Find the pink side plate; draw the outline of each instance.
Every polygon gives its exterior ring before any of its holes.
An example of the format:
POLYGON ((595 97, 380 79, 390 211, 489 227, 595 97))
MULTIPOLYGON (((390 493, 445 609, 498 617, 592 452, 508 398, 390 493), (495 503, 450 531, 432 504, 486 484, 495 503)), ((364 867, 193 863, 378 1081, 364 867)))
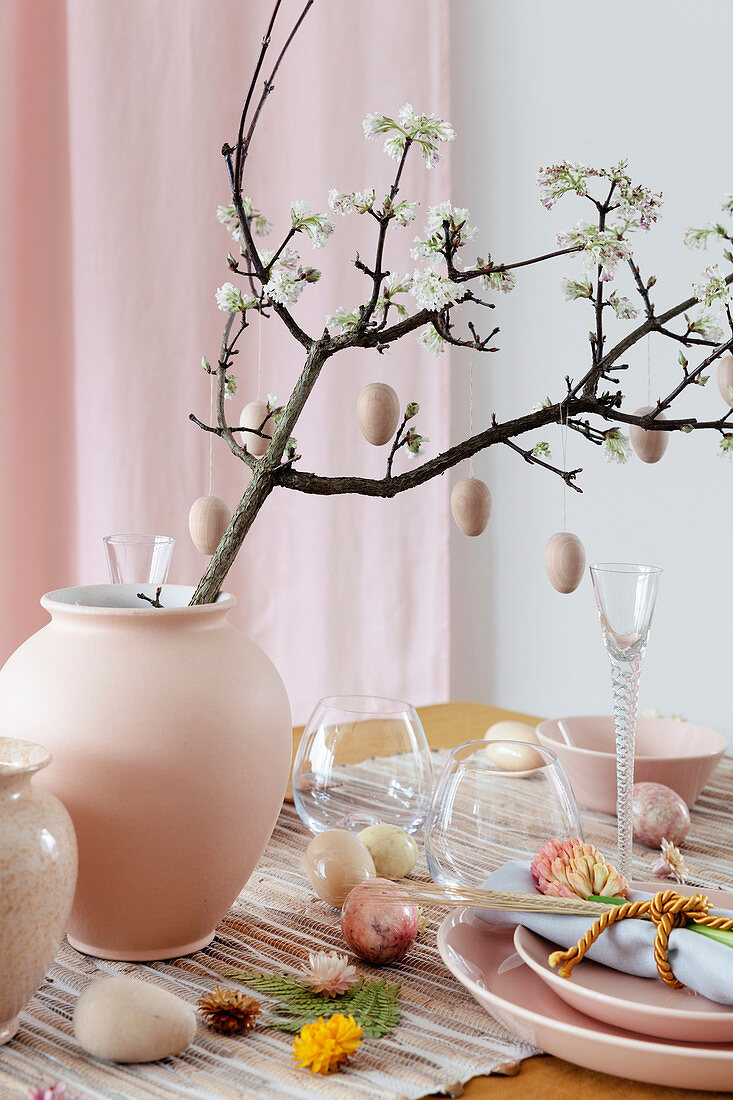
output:
POLYGON ((558 946, 521 926, 514 932, 514 944, 519 955, 529 968, 560 998, 575 1009, 596 1020, 645 1035, 680 1041, 710 1043, 733 1043, 733 1007, 718 1004, 688 989, 672 989, 660 980, 637 977, 617 971, 587 959, 575 967, 570 978, 564 979, 549 965, 548 956, 558 946))
POLYGON ((515 953, 512 929, 493 929, 477 917, 471 908, 454 911, 445 918, 438 933, 439 952, 448 969, 486 1011, 512 1033, 542 1050, 576 1064, 612 1075, 657 1085, 712 1091, 729 1091, 733 1085, 733 1043, 692 1043, 641 1037, 631 1032, 582 1014, 559 998, 515 953))

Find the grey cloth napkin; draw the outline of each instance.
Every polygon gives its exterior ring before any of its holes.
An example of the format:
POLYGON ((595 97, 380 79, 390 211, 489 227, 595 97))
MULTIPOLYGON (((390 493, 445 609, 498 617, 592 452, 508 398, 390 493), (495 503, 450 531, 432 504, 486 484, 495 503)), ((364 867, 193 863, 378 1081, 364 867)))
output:
MULTIPOLYGON (((676 929, 670 934, 668 957, 675 975, 684 985, 712 1000, 726 1005, 733 1004, 733 949, 687 929, 676 929)), ((617 970, 642 977, 658 978, 653 952, 655 927, 651 922, 637 919, 627 919, 607 928, 587 953, 587 957, 617 970)), ((573 946, 594 922, 590 917, 557 914, 479 910, 476 915, 494 926, 513 927, 520 924, 564 948, 573 946)), ((535 893, 537 889, 528 862, 509 861, 493 873, 484 884, 487 889, 505 891, 535 893)), ((653 895, 631 891, 629 900, 643 900, 653 895)), ((715 910, 716 915, 733 917, 733 911, 715 910)), ((671 884, 660 880, 660 889, 670 888, 671 884)))

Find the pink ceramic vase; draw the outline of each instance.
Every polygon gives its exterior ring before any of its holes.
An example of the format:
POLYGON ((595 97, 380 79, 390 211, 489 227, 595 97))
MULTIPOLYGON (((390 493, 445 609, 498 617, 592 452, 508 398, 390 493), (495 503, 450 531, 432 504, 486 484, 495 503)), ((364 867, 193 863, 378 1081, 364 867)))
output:
POLYGON ((42 781, 65 802, 75 825, 79 848, 79 878, 68 931, 69 942, 81 951, 104 958, 135 961, 175 957, 203 948, 253 871, 274 828, 287 783, 292 745, 290 710, 283 683, 268 657, 226 618, 236 599, 223 594, 215 604, 189 607, 191 587, 164 586, 159 609, 137 598, 141 585, 106 585, 59 590, 42 597, 52 621, 21 646, 0 672, 0 726, 43 741, 54 755, 42 781))
POLYGON ((71 818, 57 798, 31 781, 35 774, 51 762, 51 754, 40 745, 3 737, 0 741, 0 1044, 14 1036, 18 1023, 17 1015, 42 981, 63 937, 73 898, 77 868, 77 850, 71 818))

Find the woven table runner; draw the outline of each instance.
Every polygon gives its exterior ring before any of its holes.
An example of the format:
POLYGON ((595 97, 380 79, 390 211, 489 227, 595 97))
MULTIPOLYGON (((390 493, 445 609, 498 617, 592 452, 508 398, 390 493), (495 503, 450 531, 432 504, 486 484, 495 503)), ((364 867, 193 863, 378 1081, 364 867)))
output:
MULTIPOLYGON (((88 1100, 166 1100, 175 1096, 198 1100, 238 1100, 242 1098, 374 1098, 413 1100, 440 1091, 459 1096, 460 1084, 480 1074, 516 1072, 521 1060, 538 1052, 512 1036, 471 998, 443 966, 434 939, 443 913, 431 912, 431 921, 401 965, 376 969, 357 962, 360 975, 401 982, 402 1021, 386 1038, 365 1040, 345 1070, 326 1078, 295 1068, 289 1055, 293 1037, 261 1026, 245 1036, 227 1038, 200 1025, 194 1042, 180 1056, 145 1065, 122 1066, 91 1059, 76 1045, 71 1022, 74 1004, 81 991, 99 974, 131 974, 167 989, 192 1004, 217 984, 235 985, 225 974, 230 967, 293 972, 306 962, 309 951, 334 948, 345 951, 337 913, 314 897, 304 876, 303 855, 310 836, 290 804, 284 805, 271 841, 253 875, 207 949, 182 959, 148 964, 114 963, 85 957, 64 943, 45 981, 23 1013, 17 1036, 0 1049, 0 1098, 27 1097, 29 1086, 64 1080, 72 1096, 80 1092, 88 1100)), ((692 881, 732 889, 731 841, 733 837, 733 759, 725 758, 697 802, 684 852, 692 881)), ((615 818, 583 810, 586 837, 612 859, 615 849, 615 818)), ((636 846, 633 872, 637 879, 647 878, 656 853, 636 846)), ((487 867, 515 854, 509 849, 487 855, 487 867)), ((412 878, 429 881, 422 855, 412 878)), ((436 773, 447 753, 433 753, 436 773)), ((268 999, 250 990, 267 1013, 268 999)))

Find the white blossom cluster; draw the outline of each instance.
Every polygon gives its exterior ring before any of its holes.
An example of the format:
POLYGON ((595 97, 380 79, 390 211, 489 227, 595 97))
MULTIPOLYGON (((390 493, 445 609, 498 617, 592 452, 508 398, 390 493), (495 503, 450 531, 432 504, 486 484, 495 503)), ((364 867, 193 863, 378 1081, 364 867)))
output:
POLYGON ((455 132, 449 124, 434 114, 424 115, 416 115, 411 104, 407 103, 399 110, 397 120, 378 112, 370 114, 363 120, 363 130, 367 139, 372 140, 383 134, 387 135, 384 145, 384 151, 392 158, 398 160, 402 156, 408 139, 419 148, 428 168, 434 167, 441 159, 439 148, 440 143, 455 140, 455 132))
POLYGON ((416 269, 413 273, 411 281, 410 292, 420 308, 438 312, 449 306, 456 305, 462 288, 447 276, 442 275, 432 269, 416 269))
POLYGON ((707 249, 710 237, 721 239, 727 239, 727 234, 724 226, 719 223, 708 223, 706 226, 698 228, 691 228, 686 229, 683 239, 685 245, 691 249, 707 249))
POLYGON ((407 451, 411 458, 416 458, 424 454, 424 449, 423 444, 429 442, 429 438, 420 434, 414 429, 410 429, 405 433, 406 447, 407 451))
POLYGON ((320 248, 325 245, 329 237, 333 234, 335 227, 325 214, 315 213, 311 211, 308 203, 304 201, 298 201, 291 204, 291 216, 292 228, 297 232, 302 232, 307 235, 315 248, 320 248))
POLYGON ((420 346, 430 354, 436 357, 440 355, 445 349, 445 342, 435 328, 432 323, 421 329, 417 337, 417 341, 420 346))
POLYGON ((240 289, 232 283, 228 281, 216 290, 215 296, 218 308, 223 311, 229 313, 243 312, 251 308, 255 307, 258 303, 257 299, 248 295, 243 295, 240 289))
MULTIPOLYGON (((242 201, 243 210, 246 217, 250 218, 254 234, 258 237, 263 237, 271 233, 272 225, 265 216, 254 210, 252 198, 245 197, 242 201)), ((224 205, 220 204, 217 208, 217 219, 231 234, 236 241, 242 241, 242 234, 236 210, 233 204, 224 205)))
POLYGON ((719 448, 719 456, 733 462, 733 434, 725 434, 720 441, 719 448))
MULTIPOLYGON (((422 259, 435 260, 443 255, 448 240, 452 249, 458 249, 468 241, 476 238, 478 234, 477 227, 470 225, 470 212, 465 208, 453 207, 450 200, 428 207, 425 230, 422 237, 415 236, 411 253, 413 259, 422 259)), ((460 256, 455 256, 455 265, 460 267, 460 256)))
POLYGON ((575 280, 565 275, 561 284, 565 300, 567 301, 576 300, 582 298, 591 298, 593 294, 593 290, 590 281, 587 277, 575 280))
POLYGON ((730 288, 718 264, 714 264, 707 267, 700 282, 693 285, 693 293, 696 299, 707 307, 711 307, 715 303, 727 303, 733 300, 730 288))
MULTIPOLYGON (((376 304, 372 320, 378 324, 384 321, 388 308, 393 308, 398 317, 406 317, 408 312, 405 306, 397 299, 397 295, 409 292, 411 285, 411 280, 409 276, 392 275, 383 281, 381 292, 376 304)), ((362 310, 366 308, 366 304, 352 311, 340 306, 334 313, 327 316, 326 323, 329 328, 341 333, 347 332, 354 328, 360 319, 362 310)))
POLYGON ((610 281, 613 277, 619 261, 630 259, 631 254, 630 249, 621 229, 614 227, 604 230, 581 220, 570 230, 557 236, 558 244, 562 247, 580 246, 582 256, 587 268, 601 267, 601 280, 610 281))
POLYGON ((696 320, 686 314, 684 315, 690 332, 719 344, 725 339, 726 331, 720 316, 703 310, 696 320))
POLYGON ((491 271, 480 277, 480 282, 486 290, 494 290, 504 294, 509 293, 516 287, 516 278, 513 272, 499 269, 500 270, 491 271))
POLYGON ((630 457, 631 449, 628 438, 616 427, 605 432, 605 437, 603 447, 604 456, 607 462, 611 462, 622 464, 626 463, 630 457))
POLYGON ((618 319, 622 320, 633 319, 638 315, 638 310, 628 297, 618 295, 614 289, 609 296, 608 303, 614 311, 618 319))
POLYGON ((373 208, 376 196, 374 188, 359 192, 339 192, 335 187, 329 191, 328 200, 330 208, 335 212, 344 216, 352 212, 365 213, 373 208))
MULTIPOLYGON (((316 282, 321 276, 321 272, 311 266, 303 266, 299 254, 292 249, 286 248, 274 262, 270 270, 270 278, 266 285, 267 294, 271 300, 285 306, 296 303, 304 287, 308 283, 316 282)), ((269 266, 275 253, 263 252, 262 256, 263 262, 269 266)))

